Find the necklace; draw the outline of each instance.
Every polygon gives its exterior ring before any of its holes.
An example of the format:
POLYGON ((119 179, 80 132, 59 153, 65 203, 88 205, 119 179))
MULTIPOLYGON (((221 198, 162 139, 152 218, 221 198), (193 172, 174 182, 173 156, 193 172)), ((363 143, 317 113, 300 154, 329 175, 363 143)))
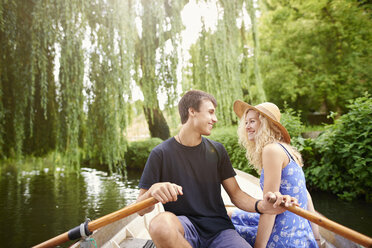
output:
POLYGON ((183 145, 181 140, 179 134, 177 135, 180 142, 180 144, 182 144, 183 145))

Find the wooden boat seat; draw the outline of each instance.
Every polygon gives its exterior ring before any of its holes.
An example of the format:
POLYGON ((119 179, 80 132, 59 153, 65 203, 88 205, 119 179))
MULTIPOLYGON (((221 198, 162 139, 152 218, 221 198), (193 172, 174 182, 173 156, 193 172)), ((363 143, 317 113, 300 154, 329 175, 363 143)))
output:
POLYGON ((151 240, 141 239, 133 238, 135 239, 129 239, 125 240, 120 244, 120 248, 141 248, 139 247, 146 248, 156 248, 154 244, 151 240))
MULTIPOLYGON (((259 186, 259 179, 251 175, 235 169, 236 174, 237 173, 236 177, 235 177, 241 189, 253 197, 257 199, 262 199, 263 195, 261 188, 259 186)), ((233 204, 230 199, 230 198, 224 189, 222 185, 221 187, 221 194, 225 205, 228 206, 232 206, 233 204)))

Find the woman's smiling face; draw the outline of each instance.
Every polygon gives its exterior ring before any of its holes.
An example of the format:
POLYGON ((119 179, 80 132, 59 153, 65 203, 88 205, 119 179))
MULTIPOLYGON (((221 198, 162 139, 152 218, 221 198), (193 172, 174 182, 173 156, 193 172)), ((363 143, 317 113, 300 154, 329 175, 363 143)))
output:
POLYGON ((261 122, 259 119, 259 113, 253 110, 249 110, 245 118, 245 126, 248 136, 248 140, 253 141, 255 140, 255 137, 257 133, 260 126, 261 122))

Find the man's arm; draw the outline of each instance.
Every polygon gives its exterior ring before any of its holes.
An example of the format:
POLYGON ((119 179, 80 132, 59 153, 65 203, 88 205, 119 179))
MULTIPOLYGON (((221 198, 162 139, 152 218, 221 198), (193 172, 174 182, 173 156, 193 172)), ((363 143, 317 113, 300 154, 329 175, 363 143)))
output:
MULTIPOLYGON (((241 190, 234 176, 224 180, 222 184, 225 190, 229 196, 233 204, 237 207, 243 210, 250 212, 255 212, 255 204, 257 200, 243 191, 241 190)), ((289 206, 293 204, 297 204, 297 199, 289 196, 284 195, 284 196, 279 193, 281 192, 267 192, 264 196, 262 201, 258 202, 258 209, 261 213, 272 214, 279 214, 285 211, 285 209, 279 205, 283 200, 286 206, 289 206), (274 204, 269 202, 270 199, 276 197, 276 200, 274 204)))
POLYGON ((255 212, 254 206, 256 201, 256 199, 252 197, 243 191, 242 191, 237 182, 234 176, 229 178, 224 180, 222 183, 223 186, 230 198, 232 203, 237 207, 243 210, 250 212, 255 212))
MULTIPOLYGON (((168 203, 166 202, 176 201, 177 199, 177 195, 183 195, 182 187, 178 185, 172 183, 166 182, 162 182, 164 183, 156 183, 151 186, 148 190, 141 188, 140 191, 139 195, 137 198, 136 202, 138 202, 146 199, 150 197, 154 197, 157 200, 163 204, 168 203)), ((152 211, 154 209, 154 205, 150 207, 145 209, 138 212, 138 214, 142 216, 147 213, 152 211)))

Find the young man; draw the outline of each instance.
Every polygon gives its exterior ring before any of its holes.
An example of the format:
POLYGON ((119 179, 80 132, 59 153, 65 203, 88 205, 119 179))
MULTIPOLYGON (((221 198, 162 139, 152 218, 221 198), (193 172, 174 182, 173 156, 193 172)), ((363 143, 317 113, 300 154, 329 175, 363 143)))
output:
MULTIPOLYGON (((241 190, 234 176, 236 175, 233 169, 227 153, 222 144, 203 137, 201 135, 210 135, 213 126, 217 121, 215 110, 217 103, 214 97, 202 91, 192 90, 184 95, 178 104, 182 125, 180 132, 175 136, 165 141, 153 149, 149 157, 139 184, 140 192, 137 201, 143 200, 152 196, 164 204, 165 212, 156 216, 150 224, 149 232, 157 248, 170 247, 251 247, 236 231, 226 212, 221 195, 221 183, 237 208, 252 212, 257 211, 270 214, 277 214, 285 211, 277 205, 284 199, 288 205, 292 199, 275 192, 277 200, 273 205, 267 200, 275 194, 270 192, 265 195, 263 201, 258 201, 241 190)), ((140 215, 150 212, 154 207, 140 211, 140 215)))

